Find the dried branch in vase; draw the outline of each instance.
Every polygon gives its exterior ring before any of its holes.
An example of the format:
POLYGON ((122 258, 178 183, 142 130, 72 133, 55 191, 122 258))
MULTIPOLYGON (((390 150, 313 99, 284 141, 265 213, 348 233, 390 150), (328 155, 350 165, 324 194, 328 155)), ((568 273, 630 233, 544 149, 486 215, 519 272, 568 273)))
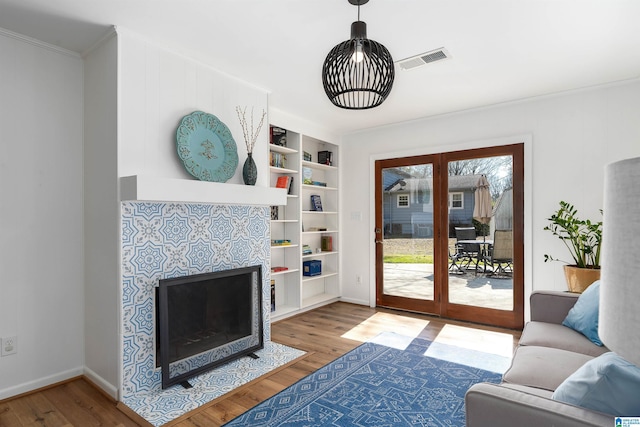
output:
POLYGON ((240 106, 236 106, 236 110, 242 129, 247 151, 248 153, 252 153, 258 136, 263 125, 266 112, 263 110, 261 118, 259 123, 254 133, 253 108, 253 106, 251 112, 251 120, 250 127, 248 127, 246 116, 246 106, 243 110, 240 106))

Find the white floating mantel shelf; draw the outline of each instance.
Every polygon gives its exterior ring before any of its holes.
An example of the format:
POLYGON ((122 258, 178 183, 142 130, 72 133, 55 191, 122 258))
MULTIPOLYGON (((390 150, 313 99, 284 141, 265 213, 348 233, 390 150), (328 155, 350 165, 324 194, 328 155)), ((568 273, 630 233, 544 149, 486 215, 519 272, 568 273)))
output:
POLYGON ((287 195, 285 190, 280 188, 260 187, 236 184, 209 182, 194 180, 164 178, 152 176, 134 175, 136 176, 120 177, 120 201, 145 201, 168 202, 203 203, 242 205, 287 205, 287 195))

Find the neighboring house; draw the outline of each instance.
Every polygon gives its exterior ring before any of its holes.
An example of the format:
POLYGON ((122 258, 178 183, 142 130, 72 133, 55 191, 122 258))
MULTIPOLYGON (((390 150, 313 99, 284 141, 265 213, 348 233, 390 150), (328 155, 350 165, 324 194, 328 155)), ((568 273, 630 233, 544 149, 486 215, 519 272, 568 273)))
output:
MULTIPOLYGON (((432 181, 431 177, 423 178, 412 178, 403 175, 400 171, 384 171, 383 178, 384 191, 383 198, 384 226, 385 236, 433 237, 433 214, 432 181)), ((449 222, 452 226, 461 225, 471 225, 474 205, 474 195, 475 187, 480 175, 449 176, 449 222)))

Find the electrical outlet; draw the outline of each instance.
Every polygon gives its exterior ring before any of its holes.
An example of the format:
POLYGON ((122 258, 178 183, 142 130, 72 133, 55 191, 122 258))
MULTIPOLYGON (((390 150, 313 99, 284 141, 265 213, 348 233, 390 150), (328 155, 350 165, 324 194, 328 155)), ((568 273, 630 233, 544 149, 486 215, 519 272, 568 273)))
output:
POLYGON ((6 337, 1 339, 1 343, 0 352, 1 356, 8 356, 17 353, 17 335, 12 337, 6 337))

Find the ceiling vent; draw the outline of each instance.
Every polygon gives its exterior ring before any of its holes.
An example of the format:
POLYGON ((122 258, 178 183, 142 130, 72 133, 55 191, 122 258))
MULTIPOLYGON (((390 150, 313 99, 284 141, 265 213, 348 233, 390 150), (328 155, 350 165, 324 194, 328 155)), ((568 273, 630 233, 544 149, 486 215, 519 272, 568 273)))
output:
POLYGON ((409 70, 434 62, 450 58, 450 54, 448 52, 445 48, 441 48, 413 56, 396 62, 402 70, 409 70))

